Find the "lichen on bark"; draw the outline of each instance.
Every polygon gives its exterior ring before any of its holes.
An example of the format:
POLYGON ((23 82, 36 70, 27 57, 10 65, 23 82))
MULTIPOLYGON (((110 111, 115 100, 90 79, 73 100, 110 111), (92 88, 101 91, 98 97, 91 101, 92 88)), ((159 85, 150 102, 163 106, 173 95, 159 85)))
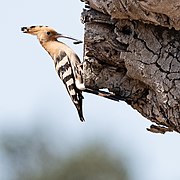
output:
MULTIPOLYGON (((148 130, 155 132, 165 133, 167 131, 173 131, 180 132, 180 40, 179 21, 169 23, 169 29, 167 23, 150 21, 141 14, 137 13, 133 15, 133 9, 128 8, 140 6, 135 1, 131 1, 128 5, 127 1, 114 0, 102 1, 90 0, 85 2, 90 5, 90 9, 85 9, 82 14, 82 20, 85 25, 84 43, 84 60, 83 64, 84 72, 84 80, 86 86, 94 89, 99 89, 106 88, 118 96, 138 111, 145 117, 155 123, 148 130), (123 9, 128 9, 123 16, 122 5, 123 3, 123 9), (133 18, 138 16, 138 18, 131 19, 133 18)), ((155 6, 149 6, 149 9, 153 12, 152 8, 155 6)), ((172 16, 175 17, 175 9, 172 16)), ((165 16, 169 16, 167 12, 165 16)), ((161 14, 160 9, 158 14, 161 14)), ((142 3, 144 1, 137 1, 142 3)))

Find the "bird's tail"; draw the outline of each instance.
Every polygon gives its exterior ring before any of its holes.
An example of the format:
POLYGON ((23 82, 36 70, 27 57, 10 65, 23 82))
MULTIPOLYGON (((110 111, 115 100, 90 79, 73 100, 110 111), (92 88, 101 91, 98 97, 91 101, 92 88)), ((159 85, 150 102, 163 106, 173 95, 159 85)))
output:
POLYGON ((82 108, 80 108, 76 106, 80 120, 80 121, 84 122, 85 120, 83 115, 82 108))
POLYGON ((78 92, 77 96, 78 94, 78 103, 76 103, 74 102, 75 105, 78 112, 79 117, 82 122, 85 121, 83 114, 82 103, 83 99, 82 92, 78 92))
POLYGON ((121 100, 126 100, 124 98, 116 95, 112 93, 99 90, 95 90, 87 88, 84 90, 82 91, 85 92, 97 95, 111 100, 118 101, 119 102, 121 100))

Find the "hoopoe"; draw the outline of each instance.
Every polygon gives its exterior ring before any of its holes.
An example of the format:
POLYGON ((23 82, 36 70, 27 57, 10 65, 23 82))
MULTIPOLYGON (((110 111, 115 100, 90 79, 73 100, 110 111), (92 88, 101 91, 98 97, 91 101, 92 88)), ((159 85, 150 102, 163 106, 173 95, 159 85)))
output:
POLYGON ((78 112, 79 117, 81 121, 85 120, 83 116, 82 105, 83 96, 82 95, 82 91, 95 94, 101 96, 114 100, 119 101, 117 97, 110 93, 98 90, 94 90, 86 88, 84 86, 82 74, 83 74, 82 65, 79 58, 75 52, 69 47, 65 44, 64 43, 57 40, 59 38, 66 38, 70 39, 75 40, 74 44, 76 43, 80 43, 82 42, 78 40, 68 36, 65 36, 55 31, 54 29, 47 26, 31 26, 29 27, 22 27, 21 30, 25 33, 26 33, 37 36, 37 38, 42 46, 50 55, 54 62, 56 71, 61 79, 65 85, 68 92, 78 112))

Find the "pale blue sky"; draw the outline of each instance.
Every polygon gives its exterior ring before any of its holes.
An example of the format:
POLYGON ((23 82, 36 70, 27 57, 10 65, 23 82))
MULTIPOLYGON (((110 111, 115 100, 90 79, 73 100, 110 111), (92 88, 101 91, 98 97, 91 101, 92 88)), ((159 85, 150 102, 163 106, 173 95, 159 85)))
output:
MULTIPOLYGON (((86 120, 85 124, 80 122, 76 111, 68 95, 64 86, 55 72, 53 63, 50 57, 41 47, 35 37, 21 33, 20 27, 32 25, 48 25, 53 27, 61 33, 71 36, 78 39, 83 39, 83 31, 84 27, 80 21, 80 14, 84 5, 78 0, 69 0, 63 1, 53 0, 45 2, 41 0, 37 1, 33 0, 29 1, 25 1, 21 0, 13 1, 6 0, 1 3, 0 9, 1 31, 1 39, 0 80, 1 84, 0 89, 0 134, 5 133, 26 133, 31 131, 37 127, 43 131, 47 131, 48 138, 58 146, 58 136, 64 138, 65 142, 65 147, 72 147, 76 148, 88 141, 102 141, 114 152, 123 152, 124 158, 129 160, 132 173, 133 180, 157 180, 161 179, 166 180, 180 180, 179 164, 180 158, 179 154, 180 150, 180 136, 176 133, 168 133, 164 135, 153 134, 146 131, 145 128, 150 126, 150 122, 144 118, 136 111, 129 106, 122 102, 118 103, 107 100, 93 95, 85 94, 84 107, 84 115, 86 120), (37 123, 38 116, 40 120, 37 123)), ((73 45, 71 41, 63 40, 77 52, 82 60, 83 45, 73 45)), ((0 180, 10 180, 3 177, 0 171, 0 180)), ((0 167, 3 167, 2 161, 0 167)))

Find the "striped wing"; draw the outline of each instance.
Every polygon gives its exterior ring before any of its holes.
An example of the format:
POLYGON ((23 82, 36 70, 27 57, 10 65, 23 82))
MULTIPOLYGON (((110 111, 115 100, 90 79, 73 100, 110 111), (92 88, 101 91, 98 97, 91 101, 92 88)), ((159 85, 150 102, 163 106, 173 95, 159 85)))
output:
POLYGON ((59 76, 65 85, 68 92, 73 102, 76 107, 81 121, 85 121, 84 120, 82 109, 82 98, 83 100, 82 91, 78 90, 75 84, 75 79, 72 67, 69 59, 67 55, 64 51, 61 51, 56 59, 54 59, 55 64, 55 68, 59 76))

